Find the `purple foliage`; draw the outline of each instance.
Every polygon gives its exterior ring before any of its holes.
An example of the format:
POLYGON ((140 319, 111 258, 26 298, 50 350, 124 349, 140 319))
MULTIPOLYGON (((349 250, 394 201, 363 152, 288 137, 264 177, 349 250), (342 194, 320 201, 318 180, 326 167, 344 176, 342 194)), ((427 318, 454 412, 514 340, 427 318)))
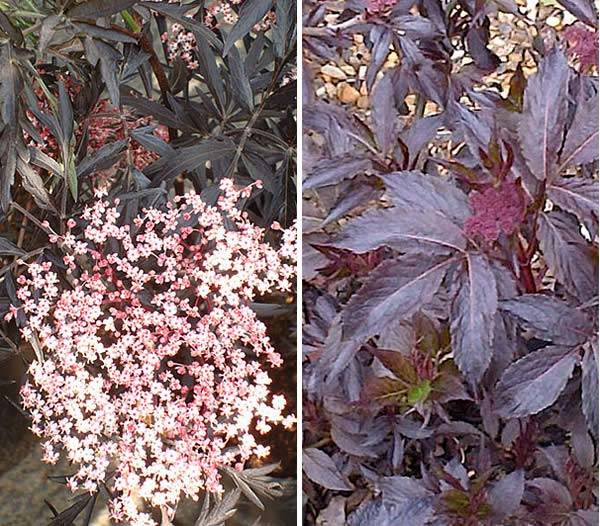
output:
MULTIPOLYGON (((572 32, 531 44, 517 68, 507 70, 489 46, 490 28, 497 8, 521 17, 517 3, 458 2, 447 10, 444 3, 430 0, 400 1, 380 12, 381 2, 366 2, 347 0, 330 9, 322 2, 304 2, 304 81, 305 170, 303 388, 305 524, 494 526, 499 525, 597 525, 598 355, 598 81, 582 47, 574 48, 572 32), (320 99, 314 75, 324 63, 340 62, 355 34, 361 34, 372 55, 365 77, 370 103, 369 112, 320 99), (507 79, 507 89, 501 92, 489 79, 490 72, 507 79), (400 57, 397 66, 385 62, 391 49, 400 57), (466 61, 455 59, 457 50, 466 51, 466 61), (332 27, 332 10, 340 17, 332 27)), ((596 22, 595 7, 586 0, 565 0, 560 3, 590 27, 596 22)))

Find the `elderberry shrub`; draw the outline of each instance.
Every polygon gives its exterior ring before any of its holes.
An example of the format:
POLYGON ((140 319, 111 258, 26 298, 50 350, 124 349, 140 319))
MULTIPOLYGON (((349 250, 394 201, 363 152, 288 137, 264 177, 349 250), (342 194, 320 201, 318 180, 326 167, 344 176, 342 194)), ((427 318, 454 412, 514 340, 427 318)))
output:
POLYGON ((597 13, 591 1, 558 1, 558 5, 527 7, 524 2, 441 2, 436 0, 382 1, 352 0, 328 3, 304 2, 303 122, 304 126, 303 311, 303 463, 306 524, 391 525, 597 525, 598 351, 598 142, 597 13), (550 15, 563 24, 544 23, 550 15))
POLYGON ((264 498, 282 498, 293 488, 295 400, 294 371, 295 219, 295 71, 295 4, 291 0, 181 1, 90 0, 79 1, 0 1, 0 236, 3 358, 25 360, 28 370, 11 408, 19 407, 42 444, 44 462, 70 464, 62 480, 77 497, 63 512, 50 505, 34 519, 53 524, 90 523, 95 503, 106 501, 112 520, 131 525, 217 524, 231 517, 244 499, 253 502, 260 514, 264 498), (180 502, 200 499, 205 505, 188 506, 182 520, 180 502))

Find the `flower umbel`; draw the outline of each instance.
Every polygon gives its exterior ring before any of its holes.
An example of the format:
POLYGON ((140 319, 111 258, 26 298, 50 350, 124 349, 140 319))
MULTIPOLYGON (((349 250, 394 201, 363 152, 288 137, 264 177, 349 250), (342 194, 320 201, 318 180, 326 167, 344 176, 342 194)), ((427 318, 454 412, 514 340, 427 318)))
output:
MULTIPOLYGON (((169 30, 161 34, 161 39, 167 46, 169 62, 173 62, 179 58, 186 66, 189 71, 196 71, 200 65, 197 59, 197 42, 194 33, 179 23, 173 23, 169 30)), ((243 4, 245 0, 214 0, 206 4, 204 15, 204 23, 208 28, 217 29, 221 24, 232 25, 236 23, 239 17, 234 7, 243 4)), ((260 32, 267 31, 275 21, 275 13, 271 10, 253 27, 253 31, 260 32)), ((174 0, 169 0, 172 4, 174 0)))
POLYGON ((382 12, 390 8, 396 4, 397 0, 368 0, 367 5, 367 11, 371 14, 377 14, 382 12))
POLYGON ((525 199, 519 183, 515 181, 504 180, 496 187, 490 187, 481 192, 472 192, 469 196, 469 201, 475 213, 465 221, 465 232, 471 237, 479 237, 489 243, 497 241, 501 233, 509 235, 515 232, 522 220, 525 212, 525 199))
POLYGON ((568 44, 567 51, 572 58, 578 59, 582 72, 588 72, 593 68, 598 66, 598 56, 599 50, 598 35, 598 31, 592 31, 582 24, 575 24, 567 27, 564 32, 564 36, 568 44))
POLYGON ((136 499, 141 498, 150 505, 173 511, 182 495, 197 499, 200 491, 221 492, 219 468, 243 465, 251 456, 264 457, 270 451, 257 442, 255 435, 268 432, 272 425, 289 424, 294 417, 284 415, 285 399, 270 394, 268 368, 281 365, 281 357, 271 346, 264 326, 249 305, 256 297, 275 289, 288 290, 292 287, 296 256, 294 228, 283 232, 279 249, 264 241, 266 231, 250 223, 235 204, 252 189, 236 190, 229 179, 221 183, 223 194, 216 206, 208 206, 196 194, 187 194, 163 209, 146 209, 130 226, 118 226, 118 209, 98 195, 95 203, 82 213, 82 236, 75 236, 76 221, 69 221, 67 234, 50 239, 65 249, 66 280, 60 278, 61 269, 48 262, 33 263, 19 279, 18 297, 28 320, 22 336, 42 349, 43 357, 30 366, 30 380, 22 389, 23 404, 33 416, 32 430, 44 439, 45 461, 56 462, 61 451, 79 468, 69 480, 70 489, 96 490, 98 483, 110 479, 114 496, 109 505, 114 519, 136 525, 154 525, 150 515, 137 507, 136 499))

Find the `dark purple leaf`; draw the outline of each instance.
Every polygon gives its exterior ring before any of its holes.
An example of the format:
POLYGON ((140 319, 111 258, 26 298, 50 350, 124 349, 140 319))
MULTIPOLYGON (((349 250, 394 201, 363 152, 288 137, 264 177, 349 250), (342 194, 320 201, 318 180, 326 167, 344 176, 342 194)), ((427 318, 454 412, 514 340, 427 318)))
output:
POLYGON ((394 89, 389 72, 381 78, 376 84, 371 97, 371 112, 373 120, 376 138, 382 152, 387 155, 392 147, 393 141, 396 135, 395 128, 398 120, 394 102, 394 89))
POLYGON ((571 420, 570 429, 571 434, 570 441, 573 454, 577 460, 578 464, 582 467, 589 470, 593 467, 595 455, 595 449, 594 444, 588 430, 584 416, 579 412, 576 416, 571 416, 569 420, 571 420))
POLYGON ((242 492, 238 489, 235 490, 228 492, 221 498, 216 500, 214 507, 210 508, 211 498, 210 492, 206 492, 201 512, 193 526, 221 526, 235 514, 237 505, 242 492))
POLYGON ((496 388, 494 402, 495 408, 499 415, 505 418, 518 418, 537 413, 554 403, 565 387, 577 362, 577 357, 571 349, 567 347, 550 346, 531 353, 517 361, 506 370, 496 388))
POLYGON ((361 184, 360 182, 354 181, 348 189, 348 191, 343 193, 335 205, 329 212, 328 216, 324 219, 320 226, 322 228, 328 224, 338 219, 348 212, 362 204, 379 197, 379 192, 369 185, 361 184))
POLYGON ((229 54, 227 60, 230 72, 231 73, 232 87, 234 94, 245 109, 252 111, 254 104, 254 96, 246 69, 240 53, 234 45, 229 51, 229 54))
POLYGON ((17 256, 17 257, 25 255, 25 251, 15 245, 15 244, 4 237, 0 237, 0 255, 7 256, 17 256))
POLYGON ((365 434, 356 433, 352 433, 343 427, 337 419, 332 422, 331 435, 333 441, 341 450, 358 457, 366 457, 377 458, 378 455, 374 452, 372 448, 364 445, 366 438, 365 434))
POLYGON ((538 235, 541 250, 549 267, 560 283, 564 285, 570 293, 584 301, 589 299, 597 294, 598 282, 597 253, 592 245, 586 241, 578 232, 578 224, 574 217, 563 212, 554 211, 540 215, 538 235))
POLYGON ((452 261, 447 259, 432 259, 428 260, 406 256, 398 259, 384 262, 371 274, 368 280, 358 292, 352 297, 345 310, 343 319, 344 335, 353 339, 364 340, 379 333, 388 325, 412 315, 422 306, 430 301, 436 293, 452 261))
POLYGON ((227 37, 224 45, 223 52, 224 56, 226 56, 234 44, 240 39, 247 35, 258 22, 260 22, 273 5, 273 0, 246 0, 242 5, 239 14, 239 18, 227 37))
POLYGON ((69 526, 73 524, 76 518, 80 516, 84 510, 91 502, 95 502, 95 496, 88 494, 83 494, 76 497, 74 503, 68 508, 63 511, 49 522, 47 526, 69 526))
POLYGON ((508 312, 519 320, 522 326, 532 332, 533 336, 553 342, 559 345, 575 345, 585 342, 590 334, 590 321, 586 315, 579 310, 575 309, 566 303, 556 298, 540 294, 527 294, 515 299, 503 301, 499 304, 501 309, 508 312))
POLYGON ((154 130, 149 128, 139 128, 132 131, 131 136, 147 150, 157 153, 162 156, 169 156, 175 154, 175 149, 168 143, 153 133, 154 130))
POLYGON ((327 376, 332 379, 346 368, 360 348, 362 343, 353 338, 343 340, 342 333, 341 315, 337 315, 332 323, 327 334, 324 345, 325 350, 317 362, 322 376, 327 376))
POLYGON ((209 161, 215 161, 233 153, 235 150, 235 146, 230 140, 222 140, 211 138, 195 145, 179 149, 176 154, 166 165, 165 169, 160 175, 160 180, 172 180, 183 172, 194 170, 205 165, 209 161))
POLYGON ((523 496, 525 479, 523 470, 519 470, 514 471, 498 480, 491 489, 489 493, 488 500, 496 515, 501 518, 508 517, 516 512, 519 506, 523 496))
POLYGON ((421 50, 414 41, 408 38, 402 38, 400 41, 401 50, 403 54, 403 60, 401 66, 400 78, 404 77, 412 89, 423 94, 426 99, 430 99, 442 106, 446 105, 448 94, 448 83, 447 76, 436 66, 435 62, 428 58, 421 50))
POLYGON ((357 175, 365 172, 371 165, 371 161, 363 156, 356 156, 349 154, 345 154, 331 158, 325 158, 313 165, 308 176, 303 183, 303 188, 307 190, 309 189, 338 183, 345 179, 351 179, 357 175))
POLYGON ((5 143, 0 178, 0 207, 3 211, 7 211, 11 198, 10 189, 13 183, 16 169, 17 152, 16 148, 17 136, 17 109, 18 99, 22 84, 22 79, 18 67, 11 58, 11 46, 4 46, 0 63, 0 113, 5 126, 0 139, 5 143))
POLYGON ((129 106, 146 116, 150 116, 157 120, 161 124, 188 132, 193 130, 188 123, 181 121, 177 115, 170 110, 166 108, 161 104, 141 97, 125 96, 122 99, 124 105, 129 106))
POLYGON ((456 115, 457 122, 464 136, 465 141, 471 154, 475 160, 479 161, 480 153, 481 150, 486 151, 490 142, 492 135, 492 131, 490 126, 488 113, 483 109, 474 112, 457 103, 453 103, 451 106, 452 113, 456 115))
POLYGON ((394 208, 385 210, 372 210, 349 222, 344 226, 339 239, 330 243, 334 246, 358 252, 367 252, 383 246, 405 251, 421 247, 423 250, 454 251, 462 251, 466 246, 466 239, 461 229, 453 223, 443 217, 427 213, 414 211, 407 213, 394 208))
POLYGON ((494 274, 486 258, 482 256, 468 253, 466 257, 465 268, 461 273, 459 280, 459 290, 452 304, 451 315, 451 322, 452 345, 455 362, 469 381, 476 384, 480 381, 492 358, 495 316, 498 306, 498 300, 494 274))
POLYGON ((578 104, 573 122, 567 134, 560 158, 560 167, 558 171, 561 172, 566 168, 582 164, 586 164, 597 159, 599 154, 598 141, 599 134, 598 125, 598 120, 589 116, 598 114, 598 94, 583 101, 578 104))
POLYGON ((476 66, 480 68, 484 71, 494 71, 500 63, 500 59, 488 48, 489 38, 489 20, 486 19, 486 23, 482 25, 474 25, 468 30, 466 41, 468 45, 470 54, 472 55, 476 66))
POLYGON ((72 25, 83 33, 92 37, 104 39, 116 42, 121 42, 135 44, 139 41, 133 37, 118 31, 104 28, 91 23, 77 22, 72 25))
POLYGON ((212 95, 214 100, 222 110, 224 109, 226 97, 225 84, 224 79, 219 66, 216 53, 208 43, 200 36, 198 36, 199 44, 198 48, 199 70, 203 77, 212 95))
POLYGON ((17 45, 21 45, 23 42, 23 35, 20 29, 18 29, 8 16, 2 11, 0 11, 0 30, 7 36, 17 45))
POLYGON ((29 164, 18 158, 16 167, 17 171, 21 174, 23 187, 32 196, 39 207, 46 210, 55 210, 52 200, 44 185, 43 179, 41 177, 29 164))
POLYGON ((581 392, 582 390, 582 409, 589 429, 596 437, 598 436, 599 408, 598 373, 598 365, 597 346, 591 345, 587 346, 581 365, 582 369, 581 392))
POLYGON ((393 32, 382 26, 375 26, 370 33, 369 37, 373 45, 371 53, 371 59, 368 66, 367 73, 367 85, 369 89, 372 89, 374 83, 378 72, 383 65, 389 53, 390 46, 392 42, 393 32))
POLYGON ((442 373, 431 384, 433 392, 431 398, 439 403, 444 403, 455 400, 472 400, 466 389, 459 372, 453 370, 452 373, 442 373))
POLYGON ((405 441, 400 434, 397 429, 394 429, 393 436, 393 443, 392 460, 391 462, 394 473, 399 473, 402 469, 402 465, 404 460, 405 446, 405 441))
POLYGON ((77 167, 77 174, 78 178, 81 178, 91 174, 91 173, 106 169, 114 164, 117 159, 121 157, 123 151, 127 145, 127 140, 122 140, 104 145, 91 155, 83 159, 77 167))
POLYGON ((429 496, 421 498, 408 501, 403 505, 398 505, 391 508, 395 518, 390 522, 390 526, 398 524, 409 524, 412 526, 425 526, 432 523, 429 522, 434 514, 433 504, 434 502, 434 497, 429 496))
POLYGON ((411 125, 404 128, 400 134, 400 137, 408 149, 409 155, 409 166, 413 166, 422 150, 424 150, 429 143, 433 138, 438 130, 442 126, 444 119, 444 114, 428 116, 418 120, 411 125))
POLYGON ((433 176, 415 171, 395 172, 385 175, 383 179, 388 193, 392 201, 399 209, 404 210, 408 208, 420 212, 428 212, 444 216, 443 220, 449 219, 461 226, 471 212, 467 196, 451 182, 438 176, 433 176))
POLYGON ((561 146, 567 113, 567 90, 570 73, 566 58, 560 49, 555 48, 542 60, 538 71, 533 77, 529 78, 524 97, 524 106, 522 118, 519 127, 519 134, 522 150, 531 172, 540 180, 549 181, 556 171, 559 151, 561 146))
POLYGON ((138 0, 87 0, 80 3, 66 12, 66 16, 73 19, 84 19, 88 18, 94 20, 105 16, 109 16, 129 8, 136 4, 138 0))
POLYGON ((59 82, 59 88, 58 111, 59 122, 65 144, 70 141, 73 133, 73 109, 69 95, 63 82, 59 82))
POLYGON ((222 49, 222 43, 206 25, 189 16, 184 16, 190 9, 190 4, 182 6, 167 2, 162 2, 154 0, 154 1, 139 2, 140 5, 164 15, 181 24, 187 29, 201 36, 203 40, 210 44, 218 49, 222 49))
POLYGON ((112 102, 115 107, 120 107, 120 96, 119 69, 118 64, 121 59, 121 55, 115 48, 101 40, 94 39, 87 37, 84 42, 88 61, 94 66, 99 62, 101 74, 112 102))
MULTIPOLYGON (((444 466, 444 471, 453 477, 457 481, 458 481, 464 490, 467 490, 469 486, 469 478, 467 470, 464 465, 459 458, 455 457, 444 466)), ((443 489, 448 486, 448 482, 442 481, 441 487, 443 489)))
POLYGON ((410 39, 431 39, 440 35, 440 31, 430 19, 422 16, 413 14, 407 15, 400 14, 402 15, 397 15, 392 18, 397 28, 405 33, 410 39))
POLYGON ((426 427, 422 422, 420 422, 413 420, 408 417, 397 416, 395 423, 395 429, 404 436, 414 439, 424 439, 432 436, 435 431, 431 428, 426 427))
POLYGON ((417 479, 404 476, 393 476, 389 477, 383 477, 377 482, 377 486, 382 493, 385 502, 391 502, 403 505, 410 503, 413 499, 420 499, 428 497, 432 495, 430 491, 417 479))
POLYGON ((381 499, 365 501, 347 518, 347 526, 369 526, 376 524, 383 526, 392 526, 392 524, 389 509, 383 505, 381 499))
POLYGON ((593 237, 597 231, 598 215, 598 180, 586 179, 578 177, 572 177, 570 178, 558 178, 551 183, 547 189, 548 196, 551 201, 562 209, 575 215, 588 229, 593 237))
POLYGON ((284 56, 295 35, 295 25, 294 20, 296 16, 296 5, 294 1, 290 0, 283 0, 275 2, 276 23, 273 29, 273 38, 275 46, 276 55, 280 58, 284 56))
POLYGON ((305 448, 303 451, 303 470, 309 479, 323 487, 331 490, 348 491, 354 488, 341 473, 329 455, 319 449, 313 448, 305 448))
POLYGON ((526 486, 529 488, 534 488, 538 493, 543 502, 547 505, 551 505, 556 508, 556 510, 568 511, 571 507, 573 503, 572 498, 567 488, 559 482, 549 478, 540 477, 526 481, 526 486))
POLYGON ((61 22, 60 16, 56 15, 51 15, 45 18, 44 18, 42 22, 38 44, 38 49, 42 54, 46 49, 46 48, 51 41, 56 31, 55 30, 56 26, 61 22))

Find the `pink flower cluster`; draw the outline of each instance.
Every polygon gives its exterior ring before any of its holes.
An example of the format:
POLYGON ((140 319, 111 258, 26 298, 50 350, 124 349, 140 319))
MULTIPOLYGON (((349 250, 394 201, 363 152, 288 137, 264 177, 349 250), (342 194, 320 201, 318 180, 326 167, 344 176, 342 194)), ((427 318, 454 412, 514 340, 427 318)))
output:
MULTIPOLYGON (((89 119, 89 146, 91 151, 96 151, 108 143, 125 139, 134 130, 153 125, 151 117, 135 117, 127 109, 121 110, 116 109, 108 99, 100 99, 89 119)), ((128 146, 132 161, 136 168, 142 170, 160 157, 157 153, 148 150, 134 140, 130 140, 128 146)), ((169 141, 168 128, 163 125, 157 125, 154 130, 154 134, 165 142, 169 141)))
POLYGON ((187 31, 182 24, 175 23, 171 25, 170 32, 163 33, 161 37, 162 41, 167 44, 168 54, 168 60, 172 62, 179 58, 185 63, 187 68, 191 71, 198 69, 199 65, 194 55, 194 51, 197 45, 196 39, 194 35, 191 31, 187 31))
POLYGON ((575 24, 567 27, 564 31, 564 35, 568 45, 567 50, 570 56, 578 60, 582 71, 588 71, 593 67, 598 67, 599 45, 598 32, 587 28, 582 24, 575 24))
MULTIPOLYGON (((188 31, 181 23, 173 23, 169 30, 161 35, 161 40, 167 45, 168 55, 168 60, 172 62, 179 58, 184 62, 186 66, 190 71, 194 71, 198 69, 199 65, 194 52, 197 46, 196 39, 192 31, 188 31)), ((209 3, 205 10, 204 22, 209 28, 214 29, 218 27, 220 23, 231 25, 235 24, 238 20, 238 16, 232 6, 242 4, 244 0, 216 0, 209 3)), ((269 11, 261 21, 254 26, 254 31, 259 32, 268 30, 271 25, 275 20, 275 15, 273 11, 269 11)))
MULTIPOLYGON (((127 110, 117 110, 108 99, 100 99, 95 106, 88 119, 89 150, 93 153, 108 143, 124 139, 133 130, 152 125, 152 119, 148 117, 135 117, 127 110)), ((40 145, 24 131, 26 142, 33 146, 38 145, 42 147, 43 152, 56 160, 60 160, 60 153, 57 141, 52 135, 49 129, 43 126, 29 110, 27 116, 43 141, 40 145)), ((148 165, 160 157, 159 155, 148 150, 134 140, 130 140, 128 146, 129 153, 133 163, 138 169, 142 170, 148 165)), ((71 97, 75 98, 82 87, 70 76, 66 75, 61 77, 71 97)), ((42 89, 38 87, 35 91, 40 109, 47 112, 50 106, 42 89)), ((157 125, 153 133, 165 141, 169 140, 167 126, 157 125)), ((83 128, 75 128, 75 136, 78 141, 82 137, 83 128)))
POLYGON ((367 5, 367 12, 373 14, 377 14, 388 9, 396 4, 398 0, 368 0, 367 5))
POLYGON ((503 180, 498 187, 491 187, 482 192, 472 192, 469 196, 469 201, 475 213, 465 221, 465 233, 471 237, 480 237, 487 242, 491 243, 497 240, 502 232, 507 235, 512 234, 519 226, 523 219, 525 211, 525 199, 519 183, 514 181, 503 180))
MULTIPOLYGON (((108 481, 114 496, 109 504, 113 519, 135 526, 148 526, 156 524, 140 503, 159 508, 171 518, 182 495, 197 499, 201 491, 221 492, 219 469, 228 465, 240 470, 250 457, 267 457, 270 449, 257 442, 256 434, 267 433, 273 425, 293 426, 294 416, 284 416, 285 397, 270 394, 267 367, 278 367, 282 361, 269 342, 264 325, 249 305, 256 297, 277 289, 290 291, 295 276, 296 228, 282 231, 279 249, 263 241, 266 231, 250 223, 235 203, 252 192, 250 187, 237 191, 229 179, 221 183, 223 194, 216 206, 207 206, 198 195, 188 193, 163 210, 146 208, 131 227, 118 225, 119 212, 98 194, 94 204, 86 209, 79 220, 69 220, 67 234, 50 239, 65 251, 66 276, 49 262, 33 263, 18 279, 18 297, 28 322, 21 334, 41 355, 29 368, 30 380, 22 389, 23 404, 32 416, 32 430, 44 439, 44 460, 55 463, 62 451, 78 470, 69 480, 71 490, 94 491, 101 481, 108 481), (74 234, 78 222, 83 223, 81 237, 74 234)), ((7 317, 14 317, 19 309, 13 307, 7 317)))
MULTIPOLYGON (((235 24, 238 19, 238 14, 234 11, 233 6, 243 4, 244 0, 214 0, 206 7, 205 22, 209 27, 217 27, 219 24, 219 16, 222 16, 222 21, 226 24, 235 24)), ((271 25, 275 20, 275 15, 273 11, 269 11, 261 21, 254 26, 254 30, 257 32, 268 30, 271 25)))

